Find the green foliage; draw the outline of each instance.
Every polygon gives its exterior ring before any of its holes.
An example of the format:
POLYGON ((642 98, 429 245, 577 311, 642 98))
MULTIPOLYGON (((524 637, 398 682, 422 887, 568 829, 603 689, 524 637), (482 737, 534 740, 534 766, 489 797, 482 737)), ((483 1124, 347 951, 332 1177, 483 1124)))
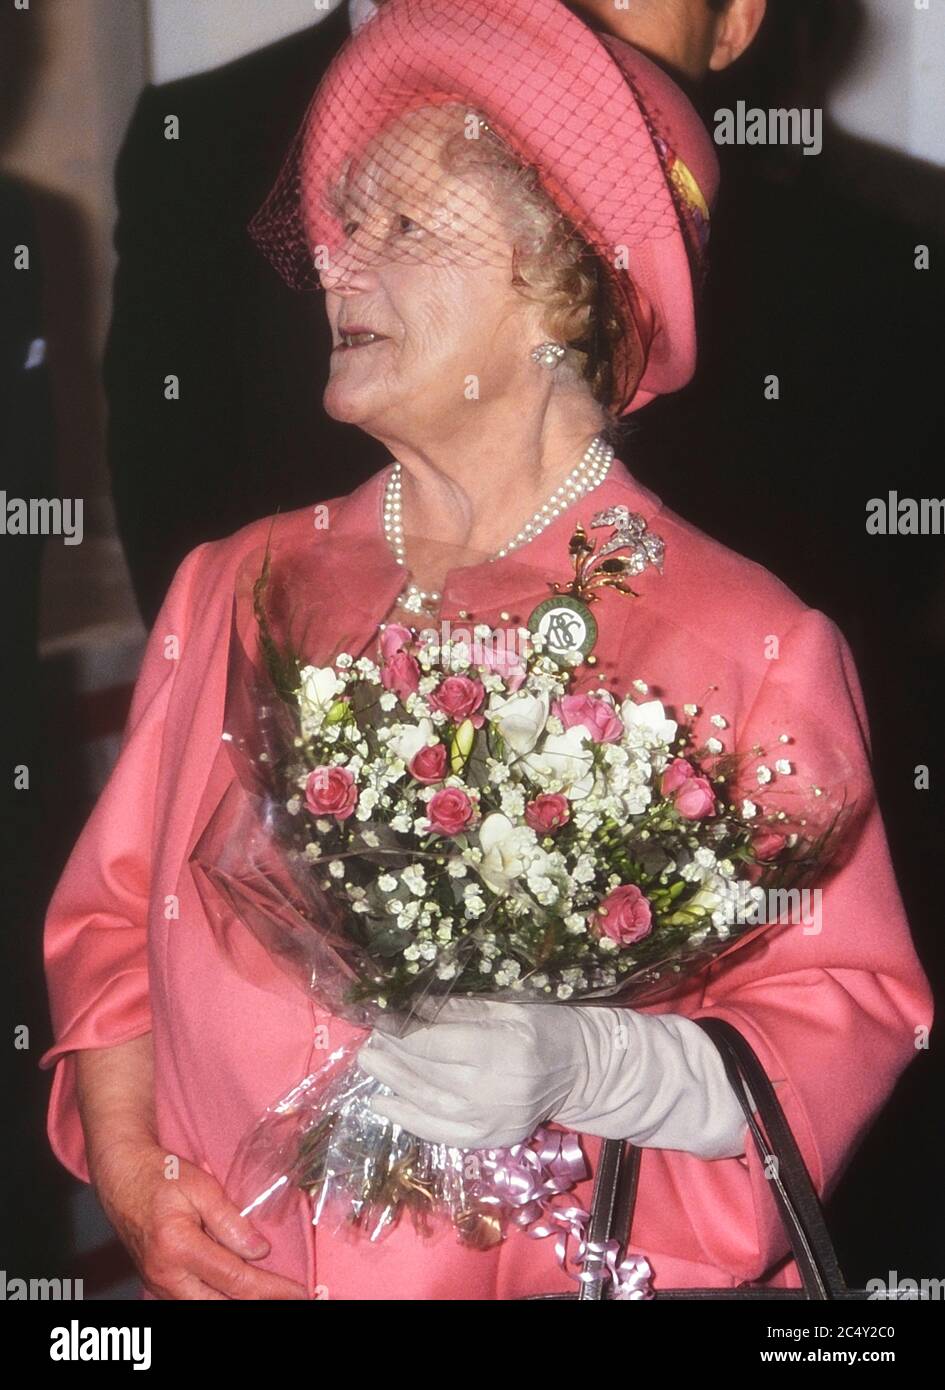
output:
POLYGON ((272 632, 266 602, 271 576, 271 529, 267 540, 263 568, 253 587, 253 610, 258 624, 260 648, 275 690, 285 703, 294 704, 294 695, 300 685, 301 654, 288 645, 280 647, 272 632))

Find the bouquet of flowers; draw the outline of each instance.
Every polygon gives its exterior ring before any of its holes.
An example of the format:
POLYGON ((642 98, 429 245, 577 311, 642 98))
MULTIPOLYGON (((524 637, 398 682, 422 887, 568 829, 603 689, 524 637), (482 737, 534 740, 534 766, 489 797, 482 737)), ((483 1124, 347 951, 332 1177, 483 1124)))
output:
MULTIPOLYGON (((575 669, 551 658, 530 629, 494 630, 481 625, 456 637, 383 626, 373 650, 360 656, 341 650, 317 664, 306 658, 271 593, 269 552, 253 592, 256 656, 250 656, 233 615, 225 738, 238 774, 191 855, 205 901, 216 896, 215 931, 232 961, 248 970, 247 932, 272 963, 320 1006, 361 1028, 409 1029, 432 1020, 444 998, 459 995, 527 1002, 635 1004, 655 998, 765 924, 771 890, 800 886, 820 870, 850 809, 837 794, 823 796, 814 816, 804 794, 791 809, 789 748, 773 749, 752 796, 744 792, 744 759, 724 747, 725 717, 713 714, 709 738, 695 739, 696 705, 684 705, 675 717, 639 682, 620 700, 604 689, 575 692, 575 669), (782 785, 776 808, 767 808, 764 793, 772 781, 782 785)), ((515 1149, 472 1153, 424 1141, 374 1112, 370 1099, 385 1088, 358 1068, 354 1044, 339 1049, 266 1112, 241 1146, 227 1185, 247 1211, 307 1191, 314 1220, 354 1224, 374 1241, 408 1210, 421 1230, 442 1214, 465 1242, 482 1247, 556 1212, 555 1199, 586 1174, 576 1137, 544 1128, 515 1149)))

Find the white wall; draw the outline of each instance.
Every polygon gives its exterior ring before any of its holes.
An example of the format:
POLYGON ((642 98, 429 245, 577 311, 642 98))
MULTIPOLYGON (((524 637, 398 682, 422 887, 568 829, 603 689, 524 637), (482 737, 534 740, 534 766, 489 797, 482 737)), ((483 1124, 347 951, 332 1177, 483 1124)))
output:
POLYGON ((255 49, 310 26, 346 0, 150 0, 151 53, 153 81, 161 82, 223 64, 255 49))
MULTIPOLYGON (((840 124, 852 133, 945 166, 945 0, 860 0, 865 16, 862 46, 853 70, 836 90, 830 108, 840 124)), ((162 81, 218 65, 308 26, 344 0, 149 0, 153 80, 162 81)))
POLYGON ((919 158, 945 165, 945 0, 860 0, 865 16, 863 40, 857 62, 844 81, 835 88, 831 108, 839 124, 851 132, 919 158))

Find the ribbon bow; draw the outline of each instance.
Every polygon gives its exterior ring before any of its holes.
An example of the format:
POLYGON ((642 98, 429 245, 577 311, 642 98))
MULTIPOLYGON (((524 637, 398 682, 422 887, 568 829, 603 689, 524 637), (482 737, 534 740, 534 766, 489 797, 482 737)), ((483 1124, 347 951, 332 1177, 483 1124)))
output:
POLYGON ((500 1149, 486 1150, 480 1156, 480 1173, 475 1202, 494 1211, 531 1238, 538 1239, 554 1236, 557 1262, 568 1278, 584 1283, 603 1277, 613 1282, 612 1298, 617 1301, 643 1300, 655 1296, 651 1286, 652 1268, 644 1256, 631 1253, 619 1261, 620 1244, 616 1239, 593 1243, 586 1237, 591 1214, 577 1203, 563 1204, 555 1200, 587 1176, 587 1166, 576 1135, 552 1131, 542 1125, 528 1141, 500 1149), (577 1249, 569 1258, 568 1246, 573 1240, 577 1249))

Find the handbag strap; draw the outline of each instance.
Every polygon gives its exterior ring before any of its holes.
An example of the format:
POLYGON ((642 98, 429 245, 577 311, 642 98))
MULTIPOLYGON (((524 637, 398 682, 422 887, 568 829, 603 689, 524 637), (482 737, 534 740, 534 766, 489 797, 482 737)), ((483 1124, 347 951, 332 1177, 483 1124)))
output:
POLYGON ((755 1053, 741 1032, 723 1019, 708 1017, 696 1021, 718 1046, 730 1082, 736 1091, 767 1176, 771 1182, 808 1299, 828 1300, 841 1298, 847 1289, 818 1196, 794 1136, 773 1086, 755 1053), (763 1130, 756 1121, 755 1110, 762 1120, 763 1130))
MULTIPOLYGON (((741 1033, 725 1020, 709 1017, 695 1020, 718 1047, 729 1080, 741 1104, 756 1148, 771 1182, 778 1207, 802 1280, 805 1296, 813 1301, 841 1299, 848 1292, 817 1194, 797 1144, 772 1085, 753 1049, 741 1033), (763 1123, 759 1127, 755 1111, 763 1123)), ((615 1237, 623 1249, 628 1241, 639 1177, 640 1149, 622 1140, 605 1140, 602 1144, 593 1195, 588 1241, 601 1245, 615 1237)), ((588 1261, 585 1266, 590 1276, 582 1285, 577 1298, 601 1302, 606 1290, 605 1266, 588 1261)))
MULTIPOLYGON (((629 1219, 632 1214, 632 1204, 628 1211, 625 1202, 620 1202, 621 1189, 630 1181, 635 1193, 636 1177, 634 1166, 623 1163, 625 1140, 604 1140, 600 1150, 586 1238, 590 1247, 601 1247, 616 1234, 625 1230, 629 1233, 629 1219)), ((592 1254, 585 1261, 582 1281, 577 1296, 579 1301, 603 1301, 606 1278, 606 1267, 600 1257, 592 1254)))

